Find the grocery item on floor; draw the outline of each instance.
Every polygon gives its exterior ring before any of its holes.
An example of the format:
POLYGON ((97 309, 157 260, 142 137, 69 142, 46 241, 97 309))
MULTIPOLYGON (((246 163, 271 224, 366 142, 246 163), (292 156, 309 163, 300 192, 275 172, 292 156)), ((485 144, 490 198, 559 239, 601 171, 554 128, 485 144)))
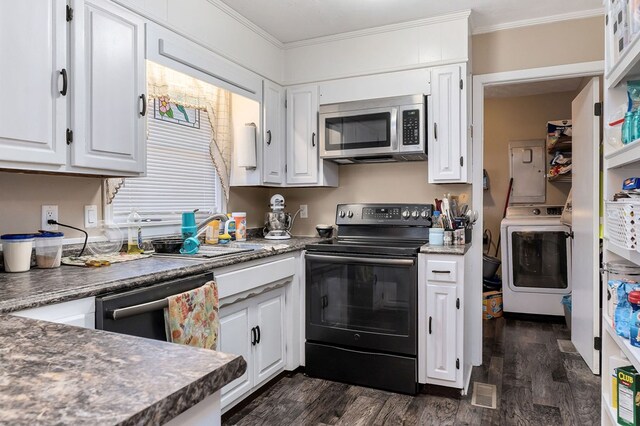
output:
POLYGON ((32 234, 5 234, 0 237, 0 241, 2 244, 3 250, 4 268, 6 272, 13 272, 11 273, 24 272, 30 270, 31 262, 31 256, 33 247, 34 235, 32 234))
POLYGON ((635 426, 640 425, 640 398, 638 382, 640 380, 640 376, 633 366, 624 366, 616 369, 617 379, 617 401, 618 403, 617 418, 619 424, 625 426, 635 426))
POLYGON ((483 319, 487 320, 495 318, 502 317, 503 313, 503 306, 502 291, 491 291, 483 293, 483 319))
POLYGON ((613 355, 609 357, 610 383, 611 395, 610 402, 612 409, 617 409, 618 405, 617 396, 617 369, 629 365, 629 361, 624 355, 620 354, 621 355, 613 355))
POLYGON ((55 268, 60 267, 61 263, 64 234, 61 232, 43 232, 45 231, 35 234, 35 240, 36 262, 38 268, 55 268))
POLYGON ((571 330, 571 319, 572 303, 571 294, 567 294, 569 295, 564 295, 561 302, 563 305, 566 323, 569 330, 571 330))

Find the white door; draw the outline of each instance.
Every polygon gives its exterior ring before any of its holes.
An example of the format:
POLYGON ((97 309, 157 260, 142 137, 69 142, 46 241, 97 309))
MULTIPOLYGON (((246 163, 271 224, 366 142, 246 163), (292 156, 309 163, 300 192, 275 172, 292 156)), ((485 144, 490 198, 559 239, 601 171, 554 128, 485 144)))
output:
POLYGON ((599 208, 600 193, 599 186, 600 162, 600 120, 594 113, 594 105, 600 101, 599 78, 592 79, 572 102, 573 137, 572 186, 572 199, 573 203, 572 216, 573 247, 572 266, 572 342, 594 374, 599 374, 599 365, 600 351, 594 348, 594 339, 600 336, 599 319, 599 208))
POLYGON ((282 87, 268 80, 264 80, 263 95, 263 111, 264 115, 263 138, 263 182, 271 184, 283 184, 283 179, 285 156, 284 99, 284 91, 282 87))
POLYGON ((222 352, 234 354, 242 356, 247 364, 247 369, 244 374, 222 388, 222 405, 224 406, 233 401, 248 391, 253 387, 252 380, 252 350, 251 330, 253 326, 250 321, 250 300, 236 303, 220 309, 220 329, 219 340, 217 350, 222 352))
POLYGON ((143 173, 145 169, 146 109, 145 32, 142 18, 106 0, 94 0, 90 1, 76 0, 73 24, 73 88, 72 128, 74 135, 72 146, 72 166, 132 173, 143 173))
POLYGON ((33 0, 29 1, 0 1, 0 90, 0 160, 5 161, 61 165, 66 163, 66 97, 63 93, 68 93, 68 77, 66 48, 67 23, 65 18, 66 2, 61 0, 33 0), (67 78, 67 88, 64 87, 64 73, 67 78))
POLYGON ((256 317, 255 322, 257 334, 257 342, 254 349, 255 377, 255 382, 254 386, 258 386, 283 369, 285 364, 285 343, 284 338, 285 334, 284 319, 284 287, 271 291, 257 298, 257 304, 255 308, 256 317))
POLYGON ((428 131, 428 171, 430 183, 453 182, 462 180, 462 170, 463 166, 461 154, 462 140, 461 127, 461 71, 458 65, 433 69, 431 78, 432 90, 431 107, 428 112, 431 117, 432 128, 428 131))
POLYGON ((427 284, 427 339, 426 343, 427 359, 427 382, 431 379, 456 381, 457 337, 457 310, 456 306, 457 290, 456 285, 443 285, 427 284))
POLYGON ((317 84, 288 88, 287 94, 287 184, 314 184, 318 182, 319 151, 318 146, 318 88, 317 84))

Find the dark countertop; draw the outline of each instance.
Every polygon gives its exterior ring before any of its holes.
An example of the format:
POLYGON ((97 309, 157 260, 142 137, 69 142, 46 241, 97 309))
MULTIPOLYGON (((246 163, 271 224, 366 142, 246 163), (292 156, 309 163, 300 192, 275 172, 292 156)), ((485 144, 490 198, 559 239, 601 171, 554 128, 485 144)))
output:
POLYGON ((147 339, 5 315, 0 315, 0 417, 2 423, 16 425, 55 424, 128 425, 164 423, 190 408, 245 372, 247 364, 242 357, 218 352, 147 339))
POLYGON ((461 245, 435 246, 427 244, 423 245, 420 250, 420 253, 433 254, 442 254, 463 255, 467 253, 471 246, 471 243, 467 243, 469 244, 461 245))
POLYGON ((205 259, 154 256, 150 258, 114 264, 108 267, 94 268, 62 265, 59 269, 35 269, 22 273, 8 273, 0 272, 0 313, 5 313, 103 294, 118 290, 125 290, 150 285, 158 282, 212 271, 217 268, 300 250, 307 244, 325 240, 313 237, 295 237, 288 240, 249 239, 245 244, 257 244, 267 246, 277 246, 284 244, 288 246, 269 250, 258 250, 219 258, 205 259))

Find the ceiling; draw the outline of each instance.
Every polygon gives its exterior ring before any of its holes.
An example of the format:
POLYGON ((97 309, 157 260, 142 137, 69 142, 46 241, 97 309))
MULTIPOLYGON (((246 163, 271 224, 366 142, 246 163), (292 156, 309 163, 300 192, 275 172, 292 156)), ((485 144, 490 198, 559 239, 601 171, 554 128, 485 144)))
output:
POLYGON ((485 98, 501 98, 514 97, 529 96, 572 91, 576 91, 579 87, 582 81, 583 77, 573 78, 550 80, 532 82, 509 84, 485 86, 485 98))
POLYGON ((471 9, 473 26, 475 31, 524 20, 536 20, 550 18, 575 17, 584 12, 602 9, 602 0, 416 0, 220 0, 228 6, 283 43, 293 42, 318 37, 410 21, 471 9))

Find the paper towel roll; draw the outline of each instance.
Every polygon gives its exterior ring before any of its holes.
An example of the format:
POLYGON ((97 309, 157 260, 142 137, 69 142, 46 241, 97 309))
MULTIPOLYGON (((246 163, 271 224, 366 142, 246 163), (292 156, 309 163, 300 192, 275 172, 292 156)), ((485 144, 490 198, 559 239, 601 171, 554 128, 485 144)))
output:
POLYGON ((249 169, 255 169, 257 166, 256 143, 256 128, 255 124, 251 123, 245 125, 241 132, 240 137, 236 139, 236 146, 237 166, 249 169))

